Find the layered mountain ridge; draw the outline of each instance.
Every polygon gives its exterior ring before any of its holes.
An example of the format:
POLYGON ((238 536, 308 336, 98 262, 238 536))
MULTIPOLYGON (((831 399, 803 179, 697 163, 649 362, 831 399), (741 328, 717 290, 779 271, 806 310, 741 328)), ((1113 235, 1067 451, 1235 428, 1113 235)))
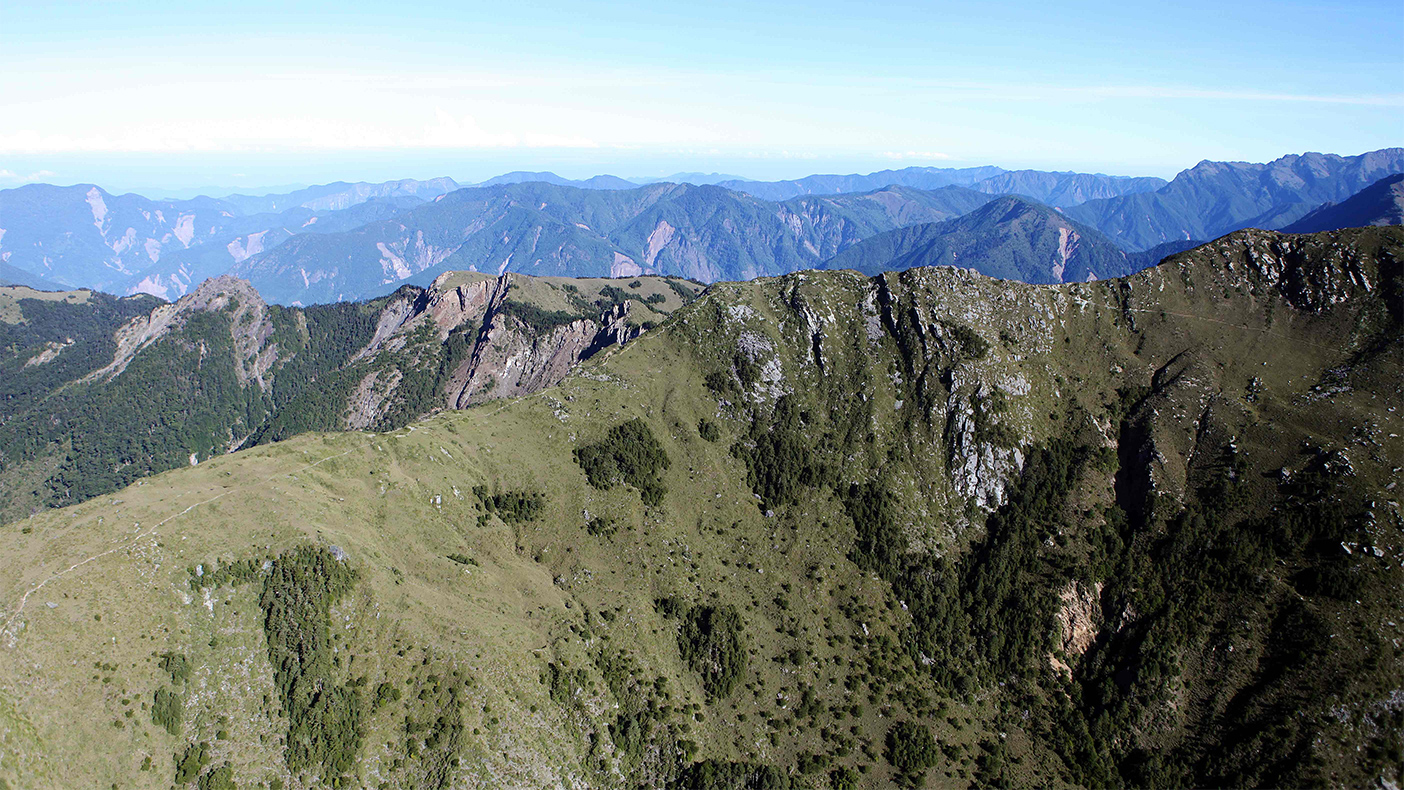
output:
POLYGON ((1285 233, 1310 233, 1347 227, 1362 227, 1404 224, 1404 174, 1396 174, 1382 179, 1339 203, 1330 202, 1319 207, 1284 228, 1285 233))
POLYGON ((1169 184, 1155 191, 1091 201, 1064 210, 1072 218, 1096 228, 1128 250, 1144 250, 1169 241, 1213 238, 1244 227, 1282 228, 1325 202, 1343 200, 1388 175, 1404 172, 1404 148, 1389 148, 1349 157, 1315 153, 1285 156, 1266 164, 1205 161, 1179 174, 1169 184))
POLYGON ((955 217, 989 200, 989 196, 956 187, 926 192, 895 187, 865 194, 802 198, 777 205, 714 186, 659 184, 627 190, 582 190, 537 182, 456 191, 405 215, 343 233, 320 236, 305 235, 238 264, 230 271, 253 282, 271 301, 314 303, 359 298, 401 281, 432 277, 443 270, 466 269, 495 273, 515 271, 541 276, 627 277, 657 272, 707 281, 743 279, 816 266, 828 256, 879 231, 918 221, 955 217))
MULTIPOLYGON (((630 275, 650 271, 711 281, 773 275, 823 265, 833 255, 879 233, 967 214, 997 196, 1012 194, 1049 205, 1112 239, 1139 266, 1241 227, 1282 228, 1325 203, 1341 201, 1382 177, 1404 171, 1404 149, 1384 149, 1354 157, 1314 154, 1292 155, 1267 164, 1203 162, 1170 182, 1089 174, 974 168, 909 168, 862 175, 818 175, 788 182, 719 181, 715 174, 693 178, 707 185, 652 183, 642 187, 610 175, 575 181, 544 172, 514 172, 466 188, 449 178, 321 185, 279 195, 152 201, 136 195, 113 196, 94 186, 60 187, 37 185, 0 192, 0 263, 56 285, 178 298, 206 278, 228 273, 251 278, 270 301, 302 304, 383 296, 406 281, 423 286, 447 268, 588 276, 630 275), (454 213, 434 208, 452 195, 454 213)), ((1340 214, 1317 229, 1350 221, 1340 214)))

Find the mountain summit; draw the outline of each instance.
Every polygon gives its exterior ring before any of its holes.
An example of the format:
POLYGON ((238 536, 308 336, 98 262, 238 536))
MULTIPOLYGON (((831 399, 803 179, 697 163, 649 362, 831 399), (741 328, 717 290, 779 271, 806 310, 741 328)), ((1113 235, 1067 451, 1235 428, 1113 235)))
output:
POLYGON ((1132 266, 1124 252, 1102 234, 1068 218, 1052 208, 1021 197, 1007 196, 993 201, 961 217, 941 222, 922 224, 883 233, 839 253, 824 264, 827 269, 851 268, 869 274, 926 266, 959 266, 988 276, 1031 283, 1055 283, 1110 278, 1130 273, 1132 266))

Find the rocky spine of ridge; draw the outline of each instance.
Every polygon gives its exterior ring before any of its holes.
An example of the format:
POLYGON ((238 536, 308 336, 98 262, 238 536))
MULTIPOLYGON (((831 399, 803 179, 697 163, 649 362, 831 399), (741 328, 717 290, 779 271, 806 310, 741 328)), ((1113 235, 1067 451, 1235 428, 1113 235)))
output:
MULTIPOLYGON (((578 364, 603 348, 629 342, 645 330, 627 323, 630 301, 616 304, 593 317, 581 317, 563 324, 544 328, 532 327, 503 307, 522 274, 505 273, 496 277, 484 277, 465 284, 447 286, 453 274, 441 275, 429 289, 404 288, 382 309, 374 337, 351 361, 374 361, 379 354, 400 352, 416 342, 417 333, 428 327, 438 344, 446 342, 457 332, 465 335, 472 348, 455 366, 440 389, 441 408, 462 408, 495 399, 527 395, 558 383, 578 364)), ((375 369, 361 378, 348 404, 346 428, 366 429, 382 419, 403 377, 403 371, 375 369)))
POLYGON ((205 281, 194 291, 173 303, 160 305, 148 315, 135 318, 115 333, 116 353, 109 364, 85 377, 84 381, 109 380, 121 374, 138 353, 165 337, 174 329, 184 327, 191 313, 232 311, 232 338, 234 343, 236 371, 241 384, 256 382, 261 390, 267 391, 271 383, 264 378, 280 358, 276 343, 268 343, 273 331, 268 306, 248 282, 231 276, 222 276, 205 281))

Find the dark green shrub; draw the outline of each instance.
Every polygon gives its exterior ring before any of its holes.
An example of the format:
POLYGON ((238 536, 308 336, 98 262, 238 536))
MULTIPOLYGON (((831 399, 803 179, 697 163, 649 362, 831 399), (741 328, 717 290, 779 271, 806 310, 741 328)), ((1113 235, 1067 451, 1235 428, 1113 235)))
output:
POLYGON ((697 294, 685 286, 676 281, 670 279, 664 281, 679 297, 684 305, 688 305, 697 299, 697 294))
POLYGON ((199 790, 237 790, 233 777, 233 768, 226 763, 200 777, 197 786, 199 790))
POLYGON ((817 754, 805 752, 798 755, 796 766, 796 771, 801 774, 812 774, 821 772, 829 765, 830 759, 827 755, 821 754, 817 754))
POLYGON ((711 699, 727 697, 745 675, 748 659, 741 617, 735 609, 729 606, 721 607, 704 606, 686 609, 682 614, 678 642, 681 656, 691 669, 701 676, 703 687, 711 699))
POLYGON ((924 773, 939 761, 939 753, 936 742, 928 726, 924 724, 905 721, 896 724, 888 731, 886 739, 886 759, 906 779, 906 783, 912 786, 919 786, 924 773))
POLYGON ((158 666, 164 671, 170 674, 173 683, 180 684, 189 679, 192 670, 187 657, 182 653, 167 652, 162 654, 158 666))
POLYGON ((175 764, 175 784, 188 784, 196 780, 203 768, 210 763, 209 744, 203 741, 198 744, 190 744, 183 754, 173 756, 175 764))
POLYGON ((488 512, 497 514, 504 522, 513 523, 532 521, 538 518, 547 503, 543 493, 526 490, 514 490, 492 494, 488 494, 485 486, 478 485, 473 488, 473 492, 488 512))
POLYGON ((265 614, 265 630, 274 677, 289 723, 285 761, 294 774, 321 766, 323 781, 331 785, 352 770, 363 737, 360 683, 337 684, 334 676, 330 635, 330 607, 353 588, 357 575, 322 546, 305 546, 289 551, 277 559, 266 579, 260 602, 265 614))
POLYGON ((389 682, 381 682, 376 689, 376 697, 375 704, 377 708, 399 701, 402 695, 401 690, 395 685, 389 682))
POLYGON ((850 767, 842 766, 831 771, 829 777, 831 790, 859 790, 860 784, 860 777, 857 771, 850 767))
POLYGON ((500 309, 505 314, 513 317, 527 328, 539 334, 548 332, 558 327, 569 324, 584 317, 578 314, 561 311, 548 311, 534 304, 509 299, 503 302, 500 309))
POLYGON ((773 766, 750 763, 726 762, 714 760, 706 760, 686 767, 680 772, 675 787, 679 790, 790 790, 794 786, 785 774, 773 766))
POLYGON ((716 423, 706 418, 699 419, 698 428, 699 436, 703 439, 710 442, 715 442, 719 440, 721 436, 719 428, 716 423))
POLYGON ((181 696, 167 688, 162 687, 155 692, 152 708, 152 714, 153 722, 164 729, 172 735, 178 735, 183 717, 183 700, 181 696))
POLYGON ((575 456, 590 485, 601 490, 609 489, 619 481, 638 489, 644 503, 653 506, 659 505, 666 490, 661 481, 662 473, 670 467, 670 459, 645 422, 637 417, 613 427, 602 441, 575 449, 575 456))
POLYGON ((593 536, 599 536, 608 537, 614 535, 618 530, 618 526, 615 519, 600 516, 596 516, 589 519, 586 525, 587 533, 593 536))

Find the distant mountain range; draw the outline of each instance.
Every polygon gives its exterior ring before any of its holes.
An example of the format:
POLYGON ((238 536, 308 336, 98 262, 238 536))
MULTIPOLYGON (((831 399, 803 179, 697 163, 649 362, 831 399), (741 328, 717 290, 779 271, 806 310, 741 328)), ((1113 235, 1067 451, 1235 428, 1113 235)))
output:
POLYGON ((867 237, 905 225, 951 218, 968 212, 991 199, 984 194, 959 188, 924 191, 895 187, 866 194, 810 197, 775 203, 718 187, 663 183, 627 190, 589 190, 532 182, 460 190, 393 218, 336 234, 305 234, 235 265, 230 273, 251 281, 269 301, 306 304, 353 299, 386 292, 402 282, 425 283, 444 270, 461 269, 499 274, 509 270, 533 275, 626 276, 657 272, 709 281, 746 279, 818 266, 825 259, 867 237))
POLYGON ((713 185, 728 182, 744 183, 753 181, 751 179, 735 175, 718 173, 684 172, 679 172, 665 177, 631 177, 627 180, 639 185, 644 185, 661 182, 678 183, 688 183, 696 185, 713 185))
POLYGON ((1266 164, 1205 161, 1177 175, 1173 181, 1156 191, 1095 200, 1065 209, 1068 216, 1100 230, 1125 249, 1143 250, 1171 240, 1210 239, 1244 227, 1281 229, 1327 201, 1341 201, 1386 176, 1404 171, 1404 148, 1389 148, 1349 157, 1315 153, 1285 156, 1266 164))
POLYGON ((837 194, 868 191, 889 185, 900 185, 920 189, 934 189, 949 186, 963 186, 989 194, 1018 194, 1055 206, 1072 206, 1087 200, 1155 190, 1167 184, 1163 179, 1151 177, 1126 177, 1066 172, 1049 172, 1029 170, 1011 171, 989 166, 962 169, 919 167, 881 171, 865 175, 813 175, 799 180, 769 182, 739 181, 721 182, 721 186, 772 200, 783 200, 807 194, 837 194))
POLYGON ((1113 275, 1124 265, 1108 257, 1053 262, 1046 232, 1075 233, 1086 253, 1109 242, 1127 253, 1124 264, 1137 268, 1242 227, 1286 228, 1321 207, 1305 227, 1320 229, 1389 220, 1390 193, 1346 199, 1386 177, 1404 172, 1404 147, 1347 157, 1309 153, 1262 164, 1202 162, 1167 183, 1159 179, 996 168, 910 168, 860 175, 816 175, 792 181, 761 182, 688 172, 643 186, 610 175, 572 181, 548 172, 513 172, 467 188, 450 178, 319 185, 275 195, 155 201, 135 194, 113 195, 94 185, 64 187, 36 184, 0 192, 0 264, 10 267, 0 280, 35 283, 178 298, 204 279, 228 273, 250 278, 271 302, 304 303, 370 298, 408 282, 424 285, 445 269, 579 276, 613 276, 655 272, 708 281, 749 278, 820 266, 866 239, 901 228, 956 219, 1003 195, 1020 195, 1020 221, 990 222, 988 213, 940 230, 928 228, 879 241, 837 263, 872 270, 902 256, 902 266, 958 258, 988 274, 1046 282, 1113 275))
POLYGON ((423 181, 409 179, 373 184, 364 182, 352 183, 342 182, 310 187, 285 194, 260 196, 230 195, 220 199, 225 203, 232 204, 243 214, 275 213, 299 207, 317 211, 337 211, 377 198, 416 198, 421 201, 428 200, 459 188, 459 184, 449 177, 442 177, 423 181))
POLYGON ((49 282, 22 269, 0 262, 0 286, 26 286, 40 290, 62 290, 62 286, 49 282))

